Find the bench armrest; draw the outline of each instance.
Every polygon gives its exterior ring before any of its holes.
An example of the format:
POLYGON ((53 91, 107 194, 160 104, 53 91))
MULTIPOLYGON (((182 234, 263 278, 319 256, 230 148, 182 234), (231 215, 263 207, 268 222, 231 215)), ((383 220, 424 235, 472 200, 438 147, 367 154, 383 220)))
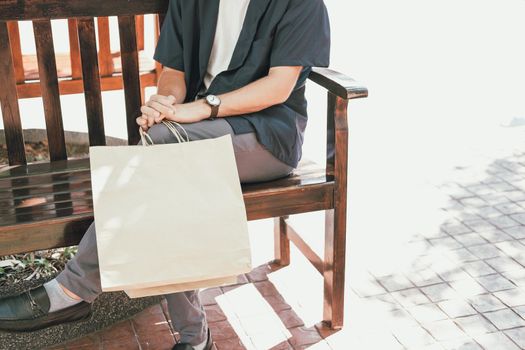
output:
POLYGON ((331 93, 344 99, 351 99, 367 97, 368 95, 368 89, 351 78, 339 72, 326 68, 313 68, 308 78, 317 84, 327 89, 331 93))

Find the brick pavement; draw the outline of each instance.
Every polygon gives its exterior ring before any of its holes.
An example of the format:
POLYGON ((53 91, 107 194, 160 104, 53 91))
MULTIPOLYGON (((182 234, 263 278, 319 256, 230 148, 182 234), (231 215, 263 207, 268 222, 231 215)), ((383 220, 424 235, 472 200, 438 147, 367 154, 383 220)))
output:
MULTIPOLYGON (((454 180, 435 186, 448 200, 439 210, 443 219, 435 229, 423 230, 401 243, 408 265, 396 265, 387 257, 374 255, 373 251, 367 252, 376 261, 385 260, 384 266, 378 267, 351 255, 349 268, 359 266, 358 273, 348 272, 346 326, 341 332, 331 332, 311 320, 320 320, 322 316, 319 305, 322 282, 312 280, 316 273, 300 269, 305 263, 297 256, 292 256, 292 265, 277 272, 264 265, 240 280, 240 285, 206 290, 202 294, 217 349, 316 349, 455 350, 512 350, 525 349, 525 152, 515 152, 510 156, 492 161, 481 173, 477 170, 474 177, 467 168, 458 168, 454 180), (293 281, 297 294, 315 294, 314 303, 297 302, 280 282, 293 281), (267 278, 282 273, 280 278, 267 278)), ((110 329, 53 349, 168 349, 175 343, 176 335, 170 326, 165 308, 154 306, 133 318, 110 329)), ((269 243, 264 249, 272 250, 269 243)))

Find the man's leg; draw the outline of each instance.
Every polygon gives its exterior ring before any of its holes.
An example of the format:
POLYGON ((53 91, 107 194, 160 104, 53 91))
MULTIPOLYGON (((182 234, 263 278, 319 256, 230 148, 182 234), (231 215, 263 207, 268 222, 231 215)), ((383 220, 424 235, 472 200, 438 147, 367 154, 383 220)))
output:
MULTIPOLYGON (((293 169, 289 166, 279 161, 258 143, 255 134, 234 135, 233 131, 227 122, 221 118, 212 121, 208 120, 197 123, 183 125, 191 141, 218 137, 230 134, 232 138, 239 175, 242 182, 254 182, 270 180, 288 175, 293 169)), ((92 224, 80 243, 77 255, 67 264, 65 269, 57 278, 58 286, 62 286, 85 301, 90 302, 94 301, 101 292, 96 243, 95 225, 92 224)), ((207 327, 205 313, 196 290, 183 293, 177 293, 166 296, 168 302, 170 315, 175 328, 181 333, 181 341, 196 345, 206 340, 207 327)), ((148 132, 155 144, 176 143, 176 139, 164 125, 160 124, 152 127, 148 132)))

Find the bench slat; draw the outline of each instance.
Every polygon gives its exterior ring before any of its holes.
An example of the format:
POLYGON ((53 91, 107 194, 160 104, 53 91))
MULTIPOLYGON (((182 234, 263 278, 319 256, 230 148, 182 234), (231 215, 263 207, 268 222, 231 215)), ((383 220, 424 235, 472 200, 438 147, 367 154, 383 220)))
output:
POLYGON ((101 87, 98 63, 96 39, 94 19, 91 18, 87 19, 78 19, 78 36, 80 44, 80 51, 81 55, 83 80, 89 136, 91 146, 101 146, 106 145, 105 137, 102 102, 101 87))
POLYGON ((71 75, 73 79, 81 79, 82 77, 79 41, 77 27, 77 19, 68 19, 68 30, 70 50, 71 75))
POLYGON ((67 159, 61 107, 59 89, 55 56, 52 33, 51 24, 50 20, 39 20, 33 22, 35 40, 37 55, 40 81, 40 85, 46 88, 41 89, 44 107, 47 133, 51 161, 67 159))
POLYGON ((99 44, 99 57, 100 75, 104 77, 112 75, 114 71, 113 60, 111 55, 110 40, 109 18, 105 17, 97 17, 97 24, 99 44))
POLYGON ((16 81, 10 45, 10 41, 7 23, 0 20, 0 81, 2 81, 2 88, 0 88, 0 103, 2 111, 6 142, 8 151, 9 165, 17 165, 26 164, 26 156, 25 152, 24 141, 17 95, 16 88, 16 81))
POLYGON ((12 53, 13 57, 16 81, 18 83, 23 83, 25 80, 24 69, 22 55, 19 27, 19 26, 17 21, 10 21, 12 22, 7 22, 11 46, 12 53))
POLYGON ((141 104, 141 92, 139 72, 139 66, 137 45, 135 24, 135 20, 134 16, 119 16, 118 19, 121 51, 122 69, 124 85, 128 135, 128 144, 133 145, 138 143, 140 139, 138 126, 135 120, 139 115, 141 104))

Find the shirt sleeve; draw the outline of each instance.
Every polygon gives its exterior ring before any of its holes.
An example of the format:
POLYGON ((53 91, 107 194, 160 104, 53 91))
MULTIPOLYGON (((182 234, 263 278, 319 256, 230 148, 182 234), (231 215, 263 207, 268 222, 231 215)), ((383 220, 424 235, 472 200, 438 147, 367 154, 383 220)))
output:
POLYGON ((182 27, 183 25, 179 5, 177 0, 170 0, 169 5, 154 54, 154 59, 158 62, 167 67, 181 71, 184 71, 183 49, 182 32, 182 27))
POLYGON ((281 66, 327 67, 329 66, 330 50, 330 27, 328 15, 326 7, 322 0, 291 0, 288 8, 280 22, 275 33, 270 62, 270 67, 281 66))

